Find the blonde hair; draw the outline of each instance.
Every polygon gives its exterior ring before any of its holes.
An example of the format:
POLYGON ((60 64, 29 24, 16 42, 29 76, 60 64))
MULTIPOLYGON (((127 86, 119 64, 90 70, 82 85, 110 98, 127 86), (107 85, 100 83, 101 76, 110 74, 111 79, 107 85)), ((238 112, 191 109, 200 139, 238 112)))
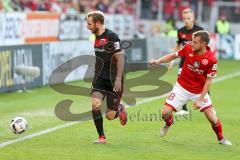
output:
POLYGON ((98 21, 102 24, 104 24, 104 13, 100 11, 91 11, 93 12, 89 12, 86 17, 87 18, 92 17, 93 22, 96 23, 98 21))

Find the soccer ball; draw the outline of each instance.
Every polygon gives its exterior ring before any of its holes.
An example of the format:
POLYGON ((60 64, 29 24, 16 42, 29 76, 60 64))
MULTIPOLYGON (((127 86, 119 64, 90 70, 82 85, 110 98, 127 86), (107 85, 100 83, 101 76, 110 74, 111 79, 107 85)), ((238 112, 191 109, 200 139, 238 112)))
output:
POLYGON ((28 124, 26 120, 27 119, 25 119, 22 117, 15 117, 15 118, 11 120, 10 125, 10 127, 13 133, 18 134, 20 134, 27 130, 28 126, 28 124))

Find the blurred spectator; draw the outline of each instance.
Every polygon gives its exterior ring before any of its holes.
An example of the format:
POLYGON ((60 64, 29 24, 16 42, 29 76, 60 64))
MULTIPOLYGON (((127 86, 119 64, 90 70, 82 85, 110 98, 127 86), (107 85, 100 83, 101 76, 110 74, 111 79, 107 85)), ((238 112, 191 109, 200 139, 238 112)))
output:
POLYGON ((60 13, 62 12, 62 6, 61 8, 63 1, 61 0, 52 0, 52 4, 50 10, 50 11, 60 13))
POLYGON ((156 19, 158 14, 160 0, 142 0, 141 3, 141 18, 146 19, 156 19))
MULTIPOLYGON (((79 13, 86 13, 93 10, 100 10, 106 13, 110 13, 129 14, 134 14, 135 12, 136 6, 136 2, 137 0, 88 0, 0 0, 0 10, 8 12, 9 11, 14 11, 12 10, 19 11, 48 11, 62 13, 68 13, 72 14, 79 13)), ((159 1, 157 0, 152 0, 155 1, 159 1)))
POLYGON ((3 9, 2 0, 0 0, 0 12, 4 10, 3 9))
MULTIPOLYGON (((239 19, 240 15, 240 7, 236 7, 234 11, 234 13, 235 17, 234 22, 238 22, 239 24, 240 20, 240 17, 239 19)), ((240 0, 236 0, 234 1, 240 4, 240 0)))
POLYGON ((226 15, 222 14, 219 19, 220 20, 217 20, 215 28, 215 32, 221 35, 229 34, 230 32, 230 24, 227 19, 226 15))
POLYGON ((3 10, 4 11, 8 12, 13 11, 12 7, 11 6, 11 1, 9 0, 1 0, 1 2, 3 10))
POLYGON ((188 9, 186 8, 190 8, 190 6, 189 1, 188 1, 185 0, 181 1, 179 6, 178 9, 178 15, 179 17, 177 18, 182 19, 182 14, 183 10, 188 9))
POLYGON ((205 21, 209 21, 210 19, 210 15, 209 17, 212 7, 216 0, 202 0, 203 6, 203 11, 205 12, 202 12, 202 20, 205 21))
POLYGON ((161 31, 161 27, 160 23, 156 23, 152 25, 151 32, 151 37, 160 37, 161 36, 161 32, 159 31, 161 31))
POLYGON ((157 19, 159 8, 159 0, 152 0, 151 11, 152 15, 152 19, 157 19))
POLYGON ((37 10, 40 11, 49 11, 51 7, 51 3, 47 0, 37 0, 37 10))
POLYGON ((146 38, 145 28, 144 24, 140 24, 137 29, 136 33, 134 35, 135 38, 143 39, 146 38))
POLYGON ((65 2, 66 4, 66 6, 65 13, 70 14, 77 14, 79 11, 78 6, 79 8, 78 3, 76 0, 69 0, 65 2))
POLYGON ((165 1, 163 9, 164 17, 165 20, 173 16, 174 14, 174 12, 176 5, 174 2, 174 0, 167 0, 169 1, 165 1))
POLYGON ((109 8, 110 4, 110 1, 108 0, 101 0, 97 3, 96 7, 97 5, 97 10, 99 10, 105 13, 108 13, 109 8))
POLYGON ((172 17, 171 17, 166 21, 166 25, 165 32, 164 31, 161 35, 164 37, 177 37, 177 33, 178 35, 177 31, 174 18, 172 17))
POLYGON ((31 10, 32 11, 37 11, 38 7, 37 1, 39 0, 29 0, 27 1, 26 2, 25 7, 31 10))

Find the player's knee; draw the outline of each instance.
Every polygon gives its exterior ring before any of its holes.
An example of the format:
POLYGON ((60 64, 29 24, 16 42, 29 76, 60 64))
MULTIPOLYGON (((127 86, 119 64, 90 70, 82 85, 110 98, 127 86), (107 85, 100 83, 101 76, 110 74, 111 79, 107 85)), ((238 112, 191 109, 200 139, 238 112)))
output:
POLYGON ((211 124, 212 126, 216 126, 218 123, 218 118, 216 114, 216 112, 213 108, 209 108, 209 109, 204 110, 204 112, 207 118, 211 124))
POLYGON ((92 109, 95 110, 99 110, 101 105, 101 103, 97 101, 93 101, 92 104, 92 109))
POLYGON ((106 118, 109 120, 113 120, 115 117, 115 115, 114 115, 109 112, 106 114, 106 118))
POLYGON ((168 116, 168 114, 164 112, 162 112, 162 119, 166 119, 168 116))
POLYGON ((218 123, 218 119, 215 115, 215 117, 212 117, 210 120, 210 122, 212 126, 216 126, 218 123))
POLYGON ((171 113, 171 111, 165 109, 165 110, 162 111, 162 119, 167 119, 168 117, 171 113))

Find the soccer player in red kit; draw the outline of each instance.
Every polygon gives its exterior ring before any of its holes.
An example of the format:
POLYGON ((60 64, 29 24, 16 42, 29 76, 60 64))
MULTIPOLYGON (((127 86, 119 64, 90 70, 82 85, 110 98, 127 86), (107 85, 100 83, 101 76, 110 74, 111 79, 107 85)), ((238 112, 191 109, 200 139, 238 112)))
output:
MULTIPOLYGON (((174 49, 174 51, 178 51, 181 48, 186 44, 190 42, 191 42, 192 36, 193 33, 200 30, 203 30, 203 28, 195 24, 195 16, 193 10, 189 8, 188 8, 184 10, 183 9, 182 14, 184 25, 183 27, 177 30, 178 33, 176 46, 174 49)), ((186 103, 184 104, 181 110, 176 113, 176 115, 184 115, 189 114, 186 103)), ((178 77, 181 73, 184 62, 185 57, 181 57, 180 60, 180 62, 178 68, 178 77)), ((173 66, 174 62, 175 61, 171 61, 169 64, 169 65, 168 69, 171 70, 173 66)))
POLYGON ((208 45, 210 39, 209 34, 206 30, 202 30, 194 33, 192 37, 192 44, 187 44, 180 50, 174 53, 169 54, 159 59, 150 60, 149 64, 154 65, 169 62, 179 57, 186 57, 183 66, 182 71, 174 87, 169 96, 166 100, 162 113, 162 118, 166 123, 160 130, 160 136, 165 136, 170 127, 173 123, 172 112, 174 111, 176 112, 182 109, 182 106, 190 100, 194 101, 194 108, 199 110, 204 113, 209 122, 210 122, 213 129, 217 136, 219 143, 225 145, 232 145, 230 141, 224 138, 222 131, 222 125, 216 114, 216 112, 213 107, 211 100, 208 94, 208 91, 217 72, 217 60, 214 55, 211 51, 208 45))

